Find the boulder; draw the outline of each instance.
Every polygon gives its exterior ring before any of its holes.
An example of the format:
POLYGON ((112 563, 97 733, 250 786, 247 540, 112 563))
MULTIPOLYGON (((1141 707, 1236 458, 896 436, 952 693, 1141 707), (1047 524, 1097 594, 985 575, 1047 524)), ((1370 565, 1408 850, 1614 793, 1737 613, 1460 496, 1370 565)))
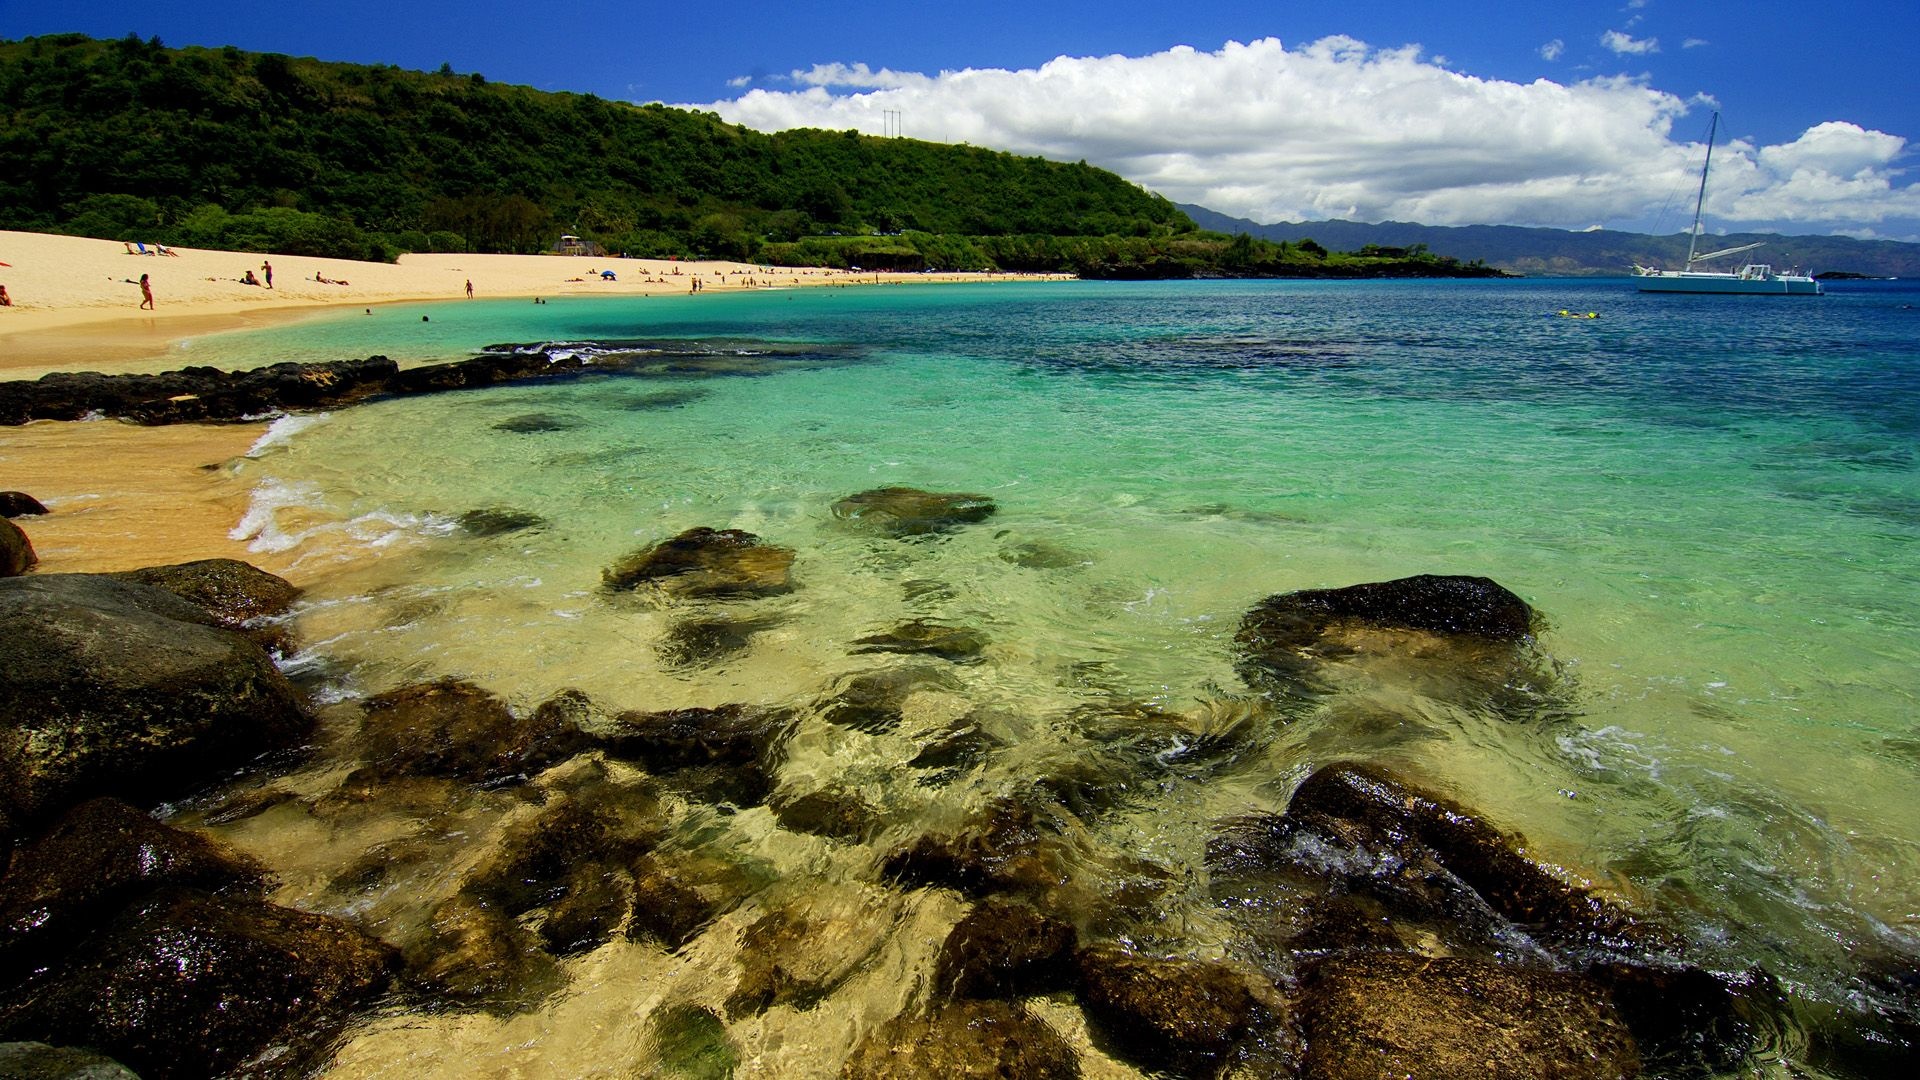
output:
POLYGON ((15 971, 62 951, 142 895, 164 885, 192 886, 206 891, 233 890, 257 894, 268 876, 263 866, 213 838, 161 824, 146 813, 116 799, 102 796, 74 807, 43 834, 17 847, 0 882, 0 974, 15 971))
POLYGON ((0 491, 0 518, 10 518, 45 515, 49 512, 45 506, 32 496, 18 491, 0 491))
POLYGON ((1485 937, 1497 933, 1499 926, 1471 926, 1477 912, 1489 911, 1499 919, 1523 926, 1544 943, 1577 950, 1603 949, 1636 955, 1678 948, 1666 934, 1613 903, 1559 877, 1521 853, 1525 841, 1505 835, 1468 810, 1367 765, 1334 764, 1316 771, 1294 791, 1284 818, 1251 820, 1208 845, 1208 864, 1229 874, 1285 864, 1331 883, 1335 891, 1373 895, 1396 916, 1451 924, 1452 930, 1485 937))
POLYGON ((988 896, 953 928, 940 950, 934 980, 935 993, 950 997, 1014 997, 1049 992, 1071 985, 1075 977, 1076 931, 1071 924, 1044 914, 1022 901, 988 896))
POLYGON ((1127 1057, 1149 1070, 1163 1070, 1186 1076, 1211 1075, 1238 1045, 1277 1020, 1277 996, 1252 975, 1223 963, 1137 955, 1109 945, 1082 949, 1077 958, 1080 1003, 1099 1033, 1127 1057))
POLYGON ((1592 965, 1585 972, 1586 979, 1604 988, 1637 1043, 1645 1071, 1656 1076, 1704 1077, 1740 1074, 1756 1049, 1774 1042, 1788 1026, 1786 996, 1777 981, 1758 967, 1730 977, 1689 965, 1653 966, 1615 961, 1592 965))
POLYGON ((979 662, 987 640, 981 633, 964 628, 948 626, 926 620, 915 619, 901 623, 885 631, 855 639, 853 653, 885 653, 931 656, 956 663, 968 664, 979 662))
POLYGON ((855 1048, 841 1070, 842 1080, 919 1080, 929 1077, 957 1080, 999 1080, 1016 1077, 1026 1080, 1074 1080, 1081 1075, 1076 1055, 1064 1038, 1047 1024, 1013 1004, 993 1000, 962 1000, 946 1005, 925 1016, 903 1012, 866 1036, 855 1048))
POLYGON ((110 1057, 80 1048, 49 1046, 43 1042, 0 1043, 0 1078, 7 1080, 140 1080, 137 1075, 110 1057))
POLYGON ((0 517, 0 578, 20 576, 38 562, 38 558, 26 533, 9 520, 0 517))
POLYGON ((466 534, 476 537, 492 537, 530 529, 540 528, 549 524, 545 518, 535 513, 505 507, 489 507, 475 509, 462 513, 456 520, 458 527, 466 534))
POLYGON ((266 751, 292 746, 306 737, 313 722, 299 695, 255 642, 219 626, 199 608, 159 588, 92 575, 66 574, 0 579, 0 832, 10 832, 96 794, 112 793, 134 800, 183 794, 266 751))
POLYGON ((155 566, 106 575, 114 578, 154 586, 195 604, 218 624, 232 630, 245 630, 257 620, 285 615, 302 591, 284 579, 238 560, 218 558, 171 565, 155 566))
POLYGON ((360 733, 369 776, 378 780, 417 775, 447 777, 476 782, 492 782, 530 774, 580 751, 587 739, 559 710, 537 710, 528 717, 517 716, 502 700, 468 681, 444 679, 395 689, 366 699, 360 733))
POLYGON ((1373 953, 1329 959, 1311 969, 1298 1001, 1299 1027, 1306 1046, 1300 1074, 1322 1080, 1375 1080, 1387 1076, 1432 1078, 1475 1077, 1484 1080, 1614 1080, 1639 1075, 1641 1065, 1634 1040, 1603 988, 1570 975, 1451 957, 1436 958, 1402 953, 1373 953))
POLYGON ((740 599, 778 595, 792 591, 791 568, 795 556, 793 550, 766 544, 753 534, 738 530, 717 530, 699 526, 628 555, 602 573, 606 587, 617 592, 651 585, 668 597, 678 599, 740 599))
POLYGON ((385 989, 393 963, 392 950, 339 919, 280 908, 252 900, 168 886, 129 908, 60 964, 41 972, 0 1005, 0 1031, 12 1037, 94 1048, 124 1062, 148 1080, 203 1077, 225 1073, 271 1046, 279 1050, 278 1067, 291 1074, 340 1027, 349 1011, 385 989))
POLYGON ((986 520, 998 508, 989 496, 965 493, 935 493, 907 487, 886 487, 865 491, 840 500, 831 507, 834 516, 882 536, 899 537, 923 536, 947 532, 964 525, 986 520))

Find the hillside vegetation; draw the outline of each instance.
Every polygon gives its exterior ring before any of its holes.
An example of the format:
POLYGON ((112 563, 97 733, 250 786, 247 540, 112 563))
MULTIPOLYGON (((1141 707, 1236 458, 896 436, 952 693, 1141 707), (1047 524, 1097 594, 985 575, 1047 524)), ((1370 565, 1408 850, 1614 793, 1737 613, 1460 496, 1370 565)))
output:
POLYGON ((0 45, 0 227, 206 247, 383 260, 405 251, 536 252, 572 232, 617 253, 889 268, 1068 270, 1092 276, 1437 274, 1466 270, 1422 251, 1345 256, 1307 245, 1204 234, 1169 201, 1102 169, 959 146, 813 130, 765 134, 725 123, 712 114, 492 83, 479 74, 427 73, 223 49, 173 48, 134 36, 109 42, 62 34, 0 45))

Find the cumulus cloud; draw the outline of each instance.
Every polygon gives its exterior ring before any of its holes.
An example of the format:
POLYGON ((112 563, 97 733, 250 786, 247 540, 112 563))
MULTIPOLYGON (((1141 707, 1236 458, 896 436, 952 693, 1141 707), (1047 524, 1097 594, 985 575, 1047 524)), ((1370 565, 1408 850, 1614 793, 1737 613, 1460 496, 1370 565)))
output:
POLYGON ((1695 38, 1690 37, 1684 40, 1682 44, 1683 50, 1687 50, 1705 46, 1711 44, 1707 39, 1695 38))
MULTIPOLYGON (((928 75, 872 69, 863 64, 822 64, 790 76, 798 90, 754 89, 730 100, 695 106, 762 131, 806 127, 883 133, 889 113, 902 113, 918 137, 1101 165, 1173 199, 1264 222, 1335 217, 1451 224, 1494 222, 1581 228, 1595 221, 1640 222, 1697 176, 1702 147, 1673 141, 1671 129, 1690 103, 1630 77, 1602 77, 1571 84, 1489 80, 1445 69, 1415 47, 1379 48, 1338 35, 1289 49, 1276 39, 1229 43, 1211 53, 1183 46, 1144 56, 1060 57, 1029 70, 969 69, 928 75)), ((1920 217, 1920 188, 1899 186, 1893 165, 1906 141, 1848 124, 1828 122, 1781 146, 1718 148, 1711 205, 1720 227, 1804 223, 1832 229, 1920 217)))
POLYGON ((1644 55, 1660 52, 1657 38, 1636 39, 1627 34, 1617 30, 1609 30, 1601 36, 1601 44, 1616 54, 1625 55, 1644 55))
POLYGON ((1549 61, 1556 61, 1564 54, 1565 46, 1564 40, 1557 38, 1542 45, 1538 50, 1539 55, 1549 61))

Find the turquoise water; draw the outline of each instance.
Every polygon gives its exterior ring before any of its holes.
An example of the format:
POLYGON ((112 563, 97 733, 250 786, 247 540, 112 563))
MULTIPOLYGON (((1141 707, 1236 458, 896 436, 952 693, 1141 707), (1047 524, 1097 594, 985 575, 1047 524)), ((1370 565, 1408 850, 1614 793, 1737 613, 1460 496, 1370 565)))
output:
MULTIPOLYGON (((820 357, 768 360, 756 375, 611 377, 385 402, 283 423, 238 469, 257 486, 242 536, 301 558, 303 667, 343 702, 419 678, 469 677, 527 709, 569 686, 616 710, 757 701, 807 708, 847 677, 885 665, 849 643, 911 617, 978 629, 990 644, 947 688, 917 696, 904 734, 872 736, 802 726, 779 783, 856 787, 908 836, 1083 750, 1075 710, 1143 703, 1205 723, 1254 710, 1267 733, 1258 764, 1170 789, 1094 827, 1102 843, 1189 870, 1212 827, 1232 815, 1281 807, 1296 780, 1332 759, 1378 758, 1526 836, 1530 852, 1683 928, 1700 962, 1726 972, 1763 964, 1806 1003, 1859 1003, 1863 965, 1920 948, 1920 360, 1920 289, 1894 282, 1835 286, 1824 299, 1640 296, 1625 281, 1045 284, 771 292, 722 296, 407 306, 189 343, 189 361, 230 365, 385 354, 407 362, 461 357, 491 343, 667 338, 836 345, 820 357), (1309 705, 1260 703, 1234 672, 1232 638, 1242 614, 1265 595, 1422 573, 1485 574, 1543 613, 1554 687, 1522 704, 1461 700, 1362 666, 1342 674, 1338 694, 1309 705), (793 595, 731 607, 757 620, 746 649, 705 667, 673 663, 661 643, 685 610, 600 591, 600 571, 629 550, 698 525, 745 529, 798 552, 793 595), (995 517, 932 541, 876 540, 832 518, 834 500, 886 484, 991 495, 995 517), (945 792, 900 780, 912 734, 972 714, 1009 748, 945 792), (476 538, 455 522, 478 507, 537 513, 541 528, 476 538)), ((620 942, 582 963, 577 990, 527 1030, 390 1017, 343 1051, 340 1074, 379 1074, 383 1060, 454 1074, 615 1053, 644 1066, 648 1049, 595 1042, 625 976, 700 981, 620 942)), ((779 841, 763 811, 742 812, 724 827, 788 881, 870 882, 872 853, 779 841)), ((763 1016, 730 1030, 768 1076, 838 1059, 763 1016)), ((317 848, 278 856, 294 903, 346 910, 317 848)), ((313 840, 256 824, 234 836, 261 851, 313 840)), ((850 1016, 901 995, 877 984, 840 1007, 850 1016)), ((1196 930, 1183 949, 1233 948, 1196 930)), ((1187 913, 1206 925, 1202 889, 1187 913)))

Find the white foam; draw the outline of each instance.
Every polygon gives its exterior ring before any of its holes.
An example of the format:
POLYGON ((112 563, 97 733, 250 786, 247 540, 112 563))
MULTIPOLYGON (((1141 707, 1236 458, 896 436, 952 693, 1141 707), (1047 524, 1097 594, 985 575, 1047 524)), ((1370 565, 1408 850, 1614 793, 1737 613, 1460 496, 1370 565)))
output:
POLYGON ((257 458, 267 449, 288 441, 298 434, 331 419, 331 413, 284 415, 275 420, 268 429, 252 446, 244 456, 250 458, 257 458))

